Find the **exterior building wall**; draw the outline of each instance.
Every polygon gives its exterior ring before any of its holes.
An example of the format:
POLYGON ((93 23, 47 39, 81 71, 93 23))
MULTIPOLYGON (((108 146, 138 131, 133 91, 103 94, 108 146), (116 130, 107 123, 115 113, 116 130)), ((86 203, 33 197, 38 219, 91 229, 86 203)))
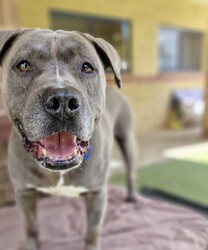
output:
POLYGON ((53 0, 33 0, 29 1, 25 0, 17 0, 19 9, 21 26, 26 27, 31 27, 50 28, 50 10, 60 10, 64 12, 71 12, 113 18, 126 19, 132 22, 132 44, 133 74, 148 75, 153 75, 158 73, 158 28, 164 24, 182 28, 199 30, 207 34, 208 12, 208 8, 202 5, 199 5, 190 0, 174 0, 117 0, 111 1, 95 0, 81 1, 73 0, 63 0, 59 1, 53 0))

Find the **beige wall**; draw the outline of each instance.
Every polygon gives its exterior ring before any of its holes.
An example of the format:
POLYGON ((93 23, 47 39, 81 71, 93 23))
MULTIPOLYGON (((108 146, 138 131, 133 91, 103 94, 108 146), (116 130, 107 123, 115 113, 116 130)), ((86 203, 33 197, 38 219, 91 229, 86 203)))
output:
POLYGON ((16 0, 0 0, 0 29, 9 29, 14 28, 19 26, 19 20, 17 8, 17 4, 16 0))
POLYGON ((184 80, 165 80, 153 81, 147 82, 149 81, 141 82, 143 81, 136 82, 132 82, 129 84, 124 82, 124 86, 122 90, 121 90, 127 98, 132 108, 134 113, 135 123, 135 130, 137 134, 145 132, 159 128, 165 127, 164 124, 167 117, 168 107, 170 96, 172 91, 178 89, 193 89, 202 88, 201 79, 187 80, 185 76, 184 80))

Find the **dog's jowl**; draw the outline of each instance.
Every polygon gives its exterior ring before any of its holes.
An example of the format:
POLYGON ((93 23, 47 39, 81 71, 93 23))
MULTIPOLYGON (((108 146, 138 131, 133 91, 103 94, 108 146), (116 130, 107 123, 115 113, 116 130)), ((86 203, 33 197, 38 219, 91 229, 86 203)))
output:
POLYGON ((9 171, 14 187, 17 203, 24 217, 27 237, 25 242, 20 247, 24 250, 37 250, 39 245, 38 236, 38 230, 36 222, 36 211, 37 195, 39 191, 52 193, 61 192, 69 196, 76 196, 81 193, 85 196, 86 202, 88 226, 85 242, 85 250, 100 249, 100 233, 106 205, 106 184, 113 140, 117 140, 124 157, 127 168, 127 198, 131 200, 135 199, 135 193, 133 181, 133 170, 135 163, 135 145, 132 130, 131 113, 125 99, 111 87, 106 87, 105 69, 111 67, 117 86, 121 88, 120 59, 114 48, 103 39, 95 38, 90 35, 77 32, 56 31, 36 29, 20 29, 18 30, 0 32, 0 64, 3 74, 3 101, 8 116, 13 126, 8 152, 8 163, 9 171))

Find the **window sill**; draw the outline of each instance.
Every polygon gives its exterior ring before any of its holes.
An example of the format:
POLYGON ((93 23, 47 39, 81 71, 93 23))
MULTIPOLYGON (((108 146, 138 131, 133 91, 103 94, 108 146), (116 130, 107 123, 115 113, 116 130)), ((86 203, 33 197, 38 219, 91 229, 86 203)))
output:
MULTIPOLYGON (((205 73, 201 71, 199 72, 164 72, 153 75, 136 75, 128 73, 122 73, 122 78, 123 82, 128 83, 142 83, 149 82, 147 83, 167 82, 182 81, 186 82, 195 81, 205 81, 205 73)), ((114 75, 111 73, 107 73, 106 78, 108 83, 110 84, 114 83, 114 75)))

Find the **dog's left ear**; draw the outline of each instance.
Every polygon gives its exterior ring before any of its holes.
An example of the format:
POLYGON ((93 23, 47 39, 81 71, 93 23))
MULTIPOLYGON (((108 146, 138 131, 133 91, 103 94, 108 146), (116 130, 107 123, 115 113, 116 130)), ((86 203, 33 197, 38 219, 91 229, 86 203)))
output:
POLYGON ((6 30, 0 31, 0 67, 2 66, 2 62, 4 57, 6 53, 11 47, 13 43, 22 30, 23 29, 18 29, 14 30, 6 30))
POLYGON ((112 45, 107 42, 103 39, 99 38, 96 38, 86 33, 79 33, 83 36, 94 45, 94 46, 104 65, 105 69, 109 67, 112 69, 114 74, 116 83, 119 88, 123 87, 122 86, 121 73, 120 75, 121 65, 121 60, 117 52, 113 47, 112 45))

